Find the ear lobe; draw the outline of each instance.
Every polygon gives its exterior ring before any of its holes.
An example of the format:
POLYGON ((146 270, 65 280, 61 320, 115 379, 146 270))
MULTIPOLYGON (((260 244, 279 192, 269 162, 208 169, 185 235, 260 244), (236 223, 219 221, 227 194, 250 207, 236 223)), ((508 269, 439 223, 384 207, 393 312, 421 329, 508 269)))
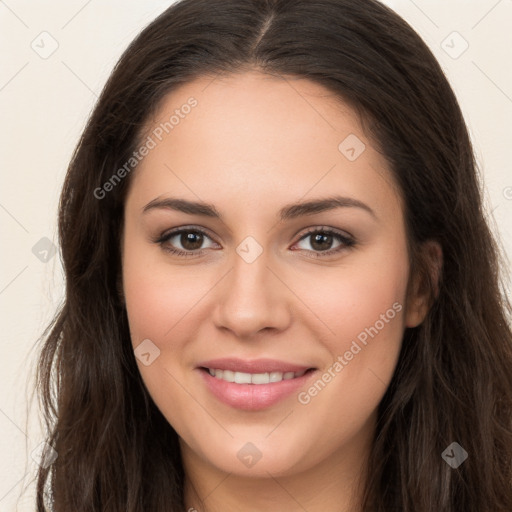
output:
POLYGON ((419 269, 416 275, 412 276, 413 282, 410 295, 407 301, 407 307, 405 323, 405 327, 415 327, 421 324, 424 320, 433 302, 439 295, 440 284, 443 261, 443 254, 442 249, 439 243, 433 240, 429 240, 423 243, 421 259, 422 264, 419 269))

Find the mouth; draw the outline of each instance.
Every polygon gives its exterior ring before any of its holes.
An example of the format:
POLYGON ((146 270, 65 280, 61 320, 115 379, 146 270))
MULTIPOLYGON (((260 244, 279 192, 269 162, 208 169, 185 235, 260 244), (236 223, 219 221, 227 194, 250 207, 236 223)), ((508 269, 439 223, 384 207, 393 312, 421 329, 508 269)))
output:
POLYGON ((201 373, 202 380, 212 397, 227 405, 237 409, 248 411, 256 411, 268 408, 282 401, 308 384, 309 380, 317 373, 318 368, 302 365, 297 365, 275 360, 265 359, 250 361, 230 358, 208 361, 201 364, 195 369, 201 373))

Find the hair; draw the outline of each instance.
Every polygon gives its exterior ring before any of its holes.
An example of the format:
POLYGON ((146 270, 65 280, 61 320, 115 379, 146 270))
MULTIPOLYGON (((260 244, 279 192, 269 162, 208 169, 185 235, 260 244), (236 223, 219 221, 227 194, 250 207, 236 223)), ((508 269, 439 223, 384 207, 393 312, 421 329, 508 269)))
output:
POLYGON ((65 274, 65 298, 43 335, 36 376, 49 444, 59 455, 52 465, 37 469, 37 511, 45 511, 49 501, 53 512, 183 511, 184 474, 177 434, 157 408, 144 385, 135 360, 124 301, 119 291, 121 270, 120 246, 125 196, 136 168, 100 200, 94 194, 132 156, 148 119, 170 91, 197 78, 257 70, 278 76, 307 79, 323 86, 356 111, 379 152, 386 158, 403 199, 411 274, 418 271, 431 302, 426 318, 419 326, 405 329, 401 351, 390 385, 378 407, 377 429, 365 476, 362 510, 380 512, 512 511, 512 352, 511 305, 505 294, 502 249, 488 226, 482 203, 482 188, 471 142, 458 102, 437 60, 416 32, 399 15, 375 0, 182 0, 168 8, 142 31, 121 56, 103 90, 72 157, 64 183, 59 206, 59 243, 65 274), (443 262, 437 286, 421 247, 430 239, 442 246, 443 262), (453 442, 459 443, 470 456, 455 470, 440 455, 453 442))

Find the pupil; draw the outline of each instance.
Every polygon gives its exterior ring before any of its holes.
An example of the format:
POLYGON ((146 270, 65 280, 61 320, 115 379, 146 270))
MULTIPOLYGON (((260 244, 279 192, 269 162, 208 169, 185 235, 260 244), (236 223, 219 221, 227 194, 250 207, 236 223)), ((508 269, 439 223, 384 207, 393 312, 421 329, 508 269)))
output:
POLYGON ((321 250, 325 250, 329 248, 330 247, 327 247, 331 245, 333 236, 332 235, 320 234, 316 234, 313 238, 313 240, 311 244, 314 249, 321 250), (321 242, 327 242, 327 245, 323 244, 323 246, 321 242), (318 243, 318 247, 314 246, 318 243))

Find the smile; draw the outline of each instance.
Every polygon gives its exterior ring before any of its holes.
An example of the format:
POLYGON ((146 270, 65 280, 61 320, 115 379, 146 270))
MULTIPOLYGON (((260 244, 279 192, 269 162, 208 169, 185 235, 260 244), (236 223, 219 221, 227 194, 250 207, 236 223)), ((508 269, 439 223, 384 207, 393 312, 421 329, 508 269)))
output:
POLYGON ((316 368, 269 359, 249 360, 234 358, 227 358, 201 362, 196 369, 200 373, 203 385, 211 398, 233 408, 245 411, 256 411, 266 409, 283 401, 290 396, 299 392, 301 388, 305 387, 317 372, 316 368))
POLYGON ((304 370, 300 372, 285 372, 285 373, 277 371, 268 373, 254 373, 236 372, 229 370, 206 368, 211 376, 231 383, 244 384, 252 384, 259 385, 279 382, 283 380, 288 380, 301 377, 309 370, 304 370))

